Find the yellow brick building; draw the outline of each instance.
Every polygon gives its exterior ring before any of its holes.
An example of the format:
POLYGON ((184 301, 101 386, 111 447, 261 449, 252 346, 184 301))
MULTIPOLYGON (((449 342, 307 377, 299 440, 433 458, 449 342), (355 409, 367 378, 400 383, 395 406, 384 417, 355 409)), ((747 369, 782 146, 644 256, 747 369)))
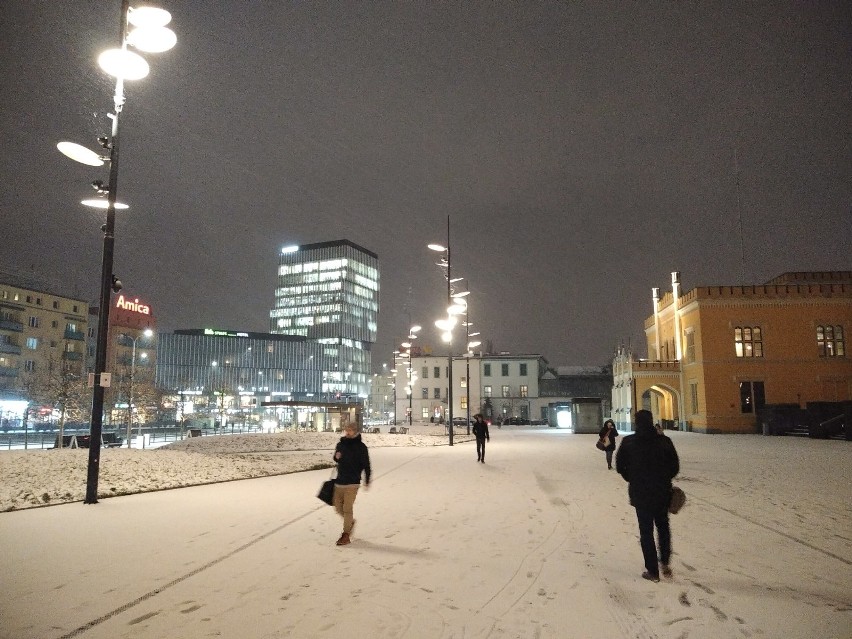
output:
POLYGON ((697 287, 681 295, 679 273, 672 273, 672 290, 661 297, 657 288, 652 293, 654 312, 645 322, 648 357, 642 359, 622 347, 613 361, 613 418, 621 429, 630 430, 634 411, 644 408, 653 411, 655 420, 666 426, 706 433, 760 433, 757 411, 767 404, 797 404, 803 408, 808 402, 836 402, 852 400, 852 361, 847 353, 847 336, 852 324, 852 271, 786 273, 762 285, 697 287))
MULTIPOLYGON (((0 282, 0 402, 25 399, 48 394, 49 387, 57 387, 71 379, 80 379, 86 371, 89 304, 83 300, 52 293, 35 285, 20 281, 11 276, 5 276, 0 282)), ((3 419, 18 418, 6 404, 0 406, 3 419)))

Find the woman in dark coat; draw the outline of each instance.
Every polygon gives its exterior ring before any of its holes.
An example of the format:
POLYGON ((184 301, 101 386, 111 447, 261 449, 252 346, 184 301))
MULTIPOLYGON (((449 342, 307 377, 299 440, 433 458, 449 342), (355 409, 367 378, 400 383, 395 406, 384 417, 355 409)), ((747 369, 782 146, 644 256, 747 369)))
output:
POLYGON ((618 436, 618 432, 612 419, 607 419, 598 435, 605 446, 604 451, 605 451, 607 464, 609 469, 612 469, 612 460, 616 445, 615 441, 618 436))

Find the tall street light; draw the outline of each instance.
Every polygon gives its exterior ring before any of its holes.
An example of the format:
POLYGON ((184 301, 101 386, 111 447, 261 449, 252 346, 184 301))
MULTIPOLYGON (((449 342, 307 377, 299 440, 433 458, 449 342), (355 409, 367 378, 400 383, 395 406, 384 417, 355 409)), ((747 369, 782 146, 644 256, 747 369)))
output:
MULTIPOLYGON (((477 332, 470 333, 471 322, 465 321, 463 324, 464 328, 465 326, 467 347, 465 356, 466 362, 466 383, 467 399, 466 403, 467 407, 467 434, 470 435, 470 388, 471 384, 470 375, 470 366, 469 364, 472 353, 472 348, 480 345, 481 341, 475 341, 471 342, 470 338, 480 334, 477 332)), ((466 313, 466 320, 468 316, 466 313)))
MULTIPOLYGON (((134 382, 136 363, 136 354, 137 342, 141 337, 147 339, 154 335, 151 328, 145 330, 142 334, 132 337, 125 335, 125 338, 132 340, 132 350, 131 367, 129 397, 129 407, 127 433, 128 449, 131 445, 132 426, 134 405, 134 382)), ((147 358, 147 353, 142 352, 141 358, 147 358)), ((140 422, 139 431, 140 440, 142 435, 141 430, 141 424, 140 422)))
MULTIPOLYGON (((448 422, 449 446, 453 446, 453 397, 452 374, 452 326, 448 326, 443 334, 443 338, 448 344, 448 389, 447 393, 448 401, 448 422)), ((447 243, 446 247, 439 244, 429 244, 428 248, 434 251, 441 252, 444 254, 442 261, 439 265, 446 268, 447 293, 447 302, 448 306, 452 304, 452 299, 450 233, 450 217, 448 214, 447 219, 447 243)))
POLYGON ((389 376, 389 380, 392 386, 393 390, 393 418, 392 425, 396 426, 397 404, 397 395, 396 376, 397 372, 395 368, 389 376))
POLYGON ((453 367, 452 332, 457 322, 456 316, 464 314, 467 306, 464 297, 469 295, 469 291, 456 292, 453 288, 453 284, 465 278, 452 278, 452 273, 450 243, 450 218, 448 214, 447 219, 447 246, 436 244, 429 244, 428 248, 435 251, 444 253, 442 260, 437 265, 446 269, 447 293, 447 318, 434 322, 442 331, 442 340, 448 344, 448 388, 447 392, 448 406, 448 422, 449 446, 453 446, 453 367))
POLYGON ((115 209, 128 207, 116 202, 119 164, 119 117, 125 104, 124 81, 140 79, 148 75, 149 67, 145 59, 129 50, 128 45, 147 52, 161 52, 172 48, 176 42, 176 34, 165 26, 172 18, 167 11, 151 7, 131 9, 129 0, 121 0, 119 48, 106 51, 99 56, 98 62, 105 71, 116 78, 114 101, 114 113, 108 114, 112 121, 110 138, 99 139, 102 146, 110 152, 107 158, 78 144, 63 142, 58 145, 59 150, 72 159, 93 166, 102 166, 105 160, 110 162, 109 183, 105 189, 100 180, 92 183, 100 197, 82 202, 90 206, 106 209, 106 222, 103 227, 104 237, 102 267, 100 287, 98 329, 95 363, 86 492, 84 504, 97 504, 97 495, 105 388, 111 384, 110 374, 106 370, 111 293, 120 289, 121 285, 113 273, 115 209), (129 31, 130 24, 135 28, 129 31))
MULTIPOLYGON (((409 400, 408 415, 409 426, 413 426, 413 385, 416 378, 413 369, 413 362, 412 343, 410 341, 401 343, 401 347, 407 348, 408 365, 407 369, 408 375, 408 396, 409 400)), ((414 325, 409 328, 408 340, 413 340, 417 338, 416 334, 423 328, 419 325, 414 325)))
POLYGON ((398 403, 397 387, 398 367, 400 360, 400 352, 397 350, 393 350, 393 369, 392 373, 394 397, 394 416, 392 425, 396 426, 397 422, 398 408, 397 401, 398 403))
MULTIPOLYGON (((410 376, 410 355, 406 352, 397 351, 395 355, 395 376, 398 371, 398 365, 404 365, 406 368, 406 380, 408 380, 410 376)), ((411 390, 410 384, 406 381, 405 390, 409 395, 411 390)), ((399 379, 398 374, 395 378, 395 384, 399 379)), ((403 424, 406 420, 404 417, 403 424)), ((395 421, 394 425, 396 425, 396 418, 395 421)))

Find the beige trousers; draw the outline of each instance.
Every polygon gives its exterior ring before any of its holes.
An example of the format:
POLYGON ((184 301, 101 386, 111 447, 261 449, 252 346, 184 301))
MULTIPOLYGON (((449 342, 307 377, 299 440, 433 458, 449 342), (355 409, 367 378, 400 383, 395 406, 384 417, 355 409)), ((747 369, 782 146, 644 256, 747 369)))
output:
POLYGON ((347 485, 334 485, 333 505, 337 514, 343 517, 343 532, 347 534, 351 533, 354 521, 353 512, 354 504, 360 484, 351 484, 347 485))

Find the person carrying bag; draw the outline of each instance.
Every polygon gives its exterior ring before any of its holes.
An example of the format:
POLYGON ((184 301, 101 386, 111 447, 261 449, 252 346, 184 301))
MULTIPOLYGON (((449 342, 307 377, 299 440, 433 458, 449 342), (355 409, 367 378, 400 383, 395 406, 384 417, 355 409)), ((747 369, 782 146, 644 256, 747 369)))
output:
POLYGON ((336 467, 332 472, 331 477, 323 483, 317 497, 322 501, 328 505, 333 505, 333 500, 336 472, 336 467))
POLYGON ((602 429, 599 434, 599 440, 596 445, 598 449, 605 452, 608 469, 612 470, 612 460, 616 445, 615 441, 618 436, 618 432, 612 419, 606 420, 602 429))

